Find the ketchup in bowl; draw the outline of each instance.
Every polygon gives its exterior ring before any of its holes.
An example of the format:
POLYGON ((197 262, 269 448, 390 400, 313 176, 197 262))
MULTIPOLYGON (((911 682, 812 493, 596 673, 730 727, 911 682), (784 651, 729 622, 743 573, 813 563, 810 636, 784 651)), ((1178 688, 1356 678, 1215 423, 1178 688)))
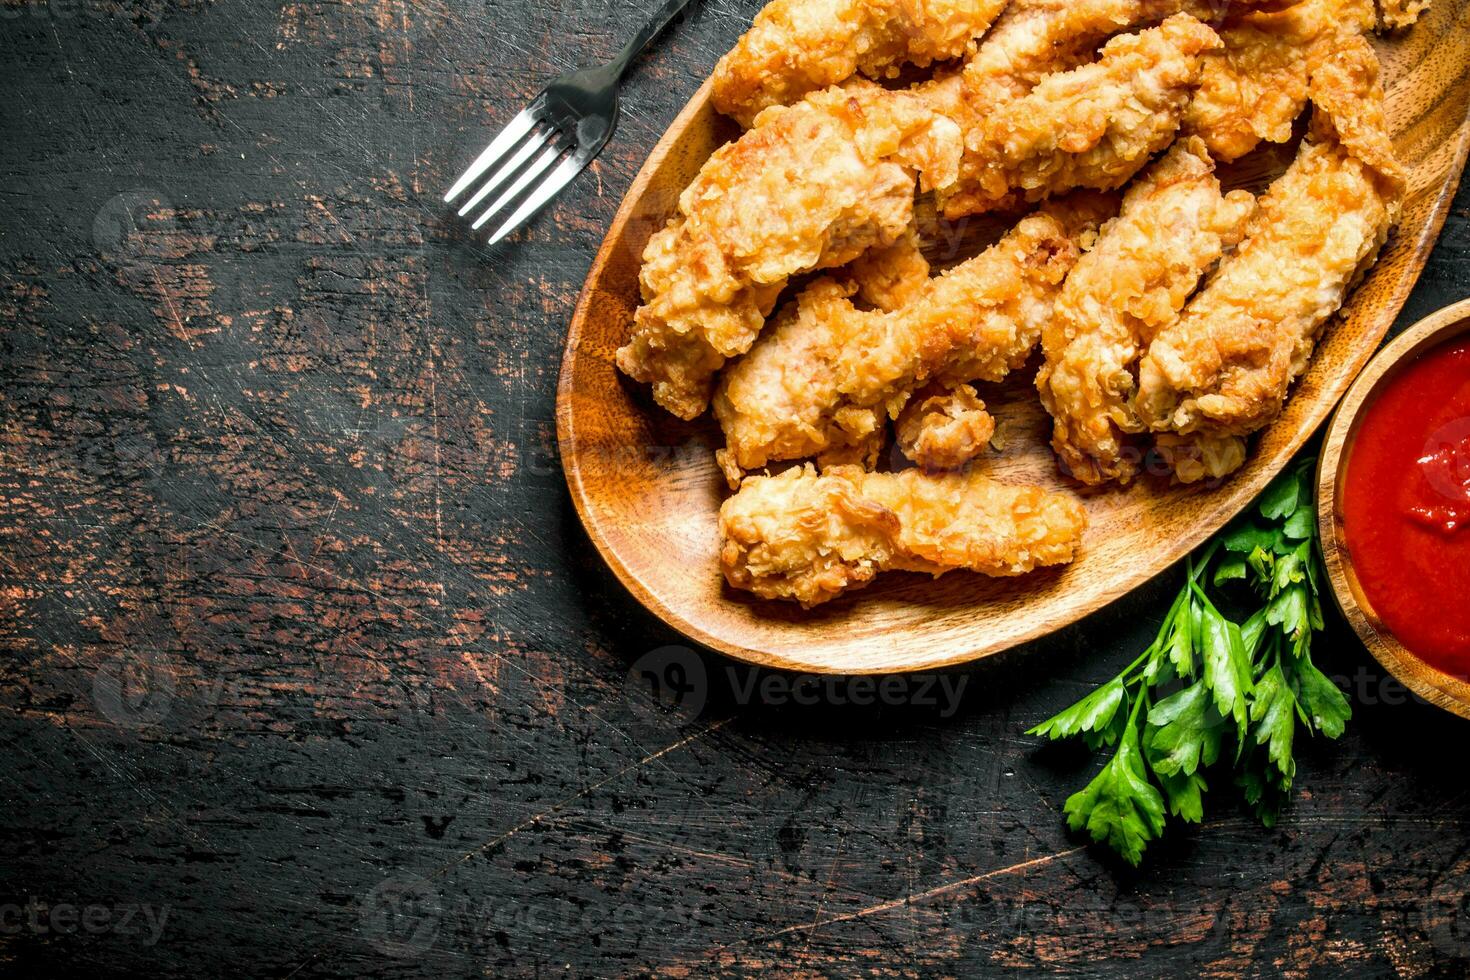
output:
POLYGON ((1402 644, 1432 666, 1457 677, 1470 680, 1470 335, 1441 343, 1402 368, 1367 406, 1347 463, 1342 502, 1345 536, 1358 582, 1374 612, 1402 644))

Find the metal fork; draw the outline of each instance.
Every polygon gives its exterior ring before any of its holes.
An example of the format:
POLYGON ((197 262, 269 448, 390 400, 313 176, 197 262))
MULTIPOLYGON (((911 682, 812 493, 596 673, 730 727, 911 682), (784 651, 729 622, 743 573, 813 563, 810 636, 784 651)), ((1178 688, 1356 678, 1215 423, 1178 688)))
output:
POLYGON ((491 194, 509 183, 484 212, 472 221, 471 229, 477 231, 546 174, 487 241, 492 245, 517 229, 555 196, 595 158, 611 136, 617 122, 619 85, 630 63, 690 0, 665 0, 660 9, 607 65, 564 74, 548 84, 529 106, 510 121, 446 193, 443 200, 449 204, 479 181, 479 187, 457 211, 464 218, 491 194))

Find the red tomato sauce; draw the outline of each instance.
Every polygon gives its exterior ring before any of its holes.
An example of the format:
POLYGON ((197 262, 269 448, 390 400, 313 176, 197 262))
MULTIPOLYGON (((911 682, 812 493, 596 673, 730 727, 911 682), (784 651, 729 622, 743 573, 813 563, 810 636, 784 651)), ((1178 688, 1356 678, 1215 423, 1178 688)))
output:
POLYGON ((1368 405, 1348 460, 1342 505, 1348 548, 1361 587, 1374 610, 1400 642, 1430 664, 1447 673, 1470 679, 1470 337, 1462 337, 1433 348, 1403 368, 1368 405))

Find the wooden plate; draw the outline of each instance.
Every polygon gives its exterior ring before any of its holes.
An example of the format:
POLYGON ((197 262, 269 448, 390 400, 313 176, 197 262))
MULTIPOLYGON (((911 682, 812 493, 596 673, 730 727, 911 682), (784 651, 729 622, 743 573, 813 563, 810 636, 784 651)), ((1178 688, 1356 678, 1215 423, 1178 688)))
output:
POLYGON ((1326 437, 1317 472, 1319 521, 1325 563, 1339 607, 1375 658, 1399 681, 1422 698, 1463 717, 1470 718, 1470 683, 1432 667, 1402 645, 1384 625, 1363 592, 1355 574, 1345 534, 1340 492, 1363 409, 1371 403, 1381 389, 1402 368, 1430 349, 1470 331, 1470 299, 1436 312, 1402 333, 1370 362, 1345 396, 1332 421, 1326 437))
MULTIPOLYGON (((1401 224, 1373 271, 1348 302, 1346 319, 1331 326, 1281 418, 1257 438, 1247 465, 1218 488, 1170 488, 1158 479, 1088 496, 1090 523, 1081 558, 1070 567, 1002 581, 956 571, 938 580, 907 573, 887 573, 870 586, 808 613, 784 603, 764 602, 727 589, 717 566, 717 509, 727 491, 711 457, 723 440, 713 421, 683 423, 653 406, 645 390, 617 373, 613 353, 625 342, 638 300, 639 256, 650 235, 673 213, 677 197, 712 151, 737 133, 708 103, 709 85, 702 87, 664 135, 631 187, 592 266, 571 324, 559 384, 557 437, 570 491, 590 538, 617 577, 651 612, 699 643, 756 664, 822 672, 863 673, 923 669, 973 660, 1064 627, 1139 586, 1205 540, 1254 497, 1318 427, 1376 349, 1414 285, 1443 221, 1470 147, 1470 0, 1437 0, 1430 13, 1403 35, 1375 43, 1384 62, 1388 109, 1399 155, 1410 171, 1410 190, 1401 224)), ((1026 371, 1000 390, 990 385, 982 395, 995 409, 1009 448, 993 462, 998 478, 1062 488, 1047 441, 1049 426, 1026 371)))

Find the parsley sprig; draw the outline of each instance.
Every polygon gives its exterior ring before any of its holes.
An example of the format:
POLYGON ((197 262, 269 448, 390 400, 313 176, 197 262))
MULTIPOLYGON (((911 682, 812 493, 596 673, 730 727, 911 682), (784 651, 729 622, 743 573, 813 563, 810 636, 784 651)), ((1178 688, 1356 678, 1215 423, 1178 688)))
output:
POLYGON ((1114 754, 1094 779, 1064 803, 1068 822, 1137 866, 1148 843, 1162 836, 1168 817, 1195 823, 1203 821, 1206 772, 1228 768, 1246 801, 1266 826, 1273 826, 1295 776, 1293 749, 1298 729, 1336 739, 1352 715, 1345 695, 1311 660, 1311 638, 1322 626, 1320 551, 1311 478, 1313 461, 1308 458, 1279 475, 1255 504, 1186 564, 1186 578, 1152 644, 1117 676, 1028 733, 1055 739, 1082 737, 1091 749, 1113 748, 1114 754), (1240 624, 1223 613, 1217 603, 1256 609, 1240 624))

